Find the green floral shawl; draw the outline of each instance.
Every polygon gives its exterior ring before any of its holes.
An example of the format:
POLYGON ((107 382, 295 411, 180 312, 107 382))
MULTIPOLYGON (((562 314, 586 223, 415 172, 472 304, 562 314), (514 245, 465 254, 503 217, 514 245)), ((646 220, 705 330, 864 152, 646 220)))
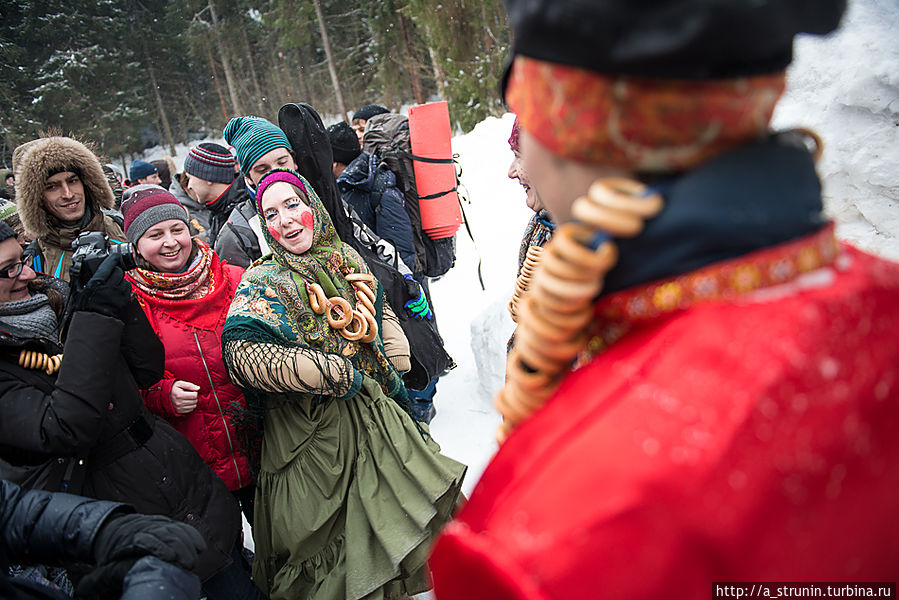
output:
MULTIPOLYGON (((354 249, 341 241, 323 204, 310 184, 297 174, 307 190, 306 198, 313 212, 314 228, 312 247, 302 255, 293 254, 274 240, 263 223, 263 233, 272 252, 253 263, 243 276, 228 314, 222 340, 247 340, 307 348, 341 355, 349 359, 354 367, 377 381, 387 395, 402 404, 408 402, 405 389, 399 376, 387 359, 380 334, 371 344, 348 340, 329 326, 324 316, 316 314, 310 307, 305 282, 320 284, 327 297, 340 296, 355 306, 356 298, 352 286, 344 277, 349 273, 370 273, 368 266, 354 249)), ((376 322, 382 323, 383 289, 376 279, 376 322)))

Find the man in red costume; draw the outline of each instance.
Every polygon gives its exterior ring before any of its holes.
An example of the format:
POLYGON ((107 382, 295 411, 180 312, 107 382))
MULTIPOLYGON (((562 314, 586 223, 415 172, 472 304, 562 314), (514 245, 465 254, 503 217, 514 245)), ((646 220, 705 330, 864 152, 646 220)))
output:
MULTIPOLYGON (((822 216, 821 190, 814 166, 819 141, 810 132, 770 132, 769 119, 782 89, 795 33, 826 33, 836 28, 845 3, 837 0, 799 1, 659 2, 638 10, 623 0, 507 0, 515 35, 515 55, 506 82, 505 99, 521 120, 521 150, 531 181, 557 223, 572 222, 572 205, 597 180, 613 176, 639 180, 663 200, 663 207, 634 238, 616 238, 618 261, 606 274, 575 367, 563 367, 558 388, 527 417, 505 411, 509 433, 463 510, 436 543, 431 560, 437 599, 715 598, 729 592, 722 582, 896 581, 899 571, 899 522, 895 519, 899 468, 899 266, 834 240, 833 225, 822 216)), ((563 237, 558 228, 544 255, 563 237)))

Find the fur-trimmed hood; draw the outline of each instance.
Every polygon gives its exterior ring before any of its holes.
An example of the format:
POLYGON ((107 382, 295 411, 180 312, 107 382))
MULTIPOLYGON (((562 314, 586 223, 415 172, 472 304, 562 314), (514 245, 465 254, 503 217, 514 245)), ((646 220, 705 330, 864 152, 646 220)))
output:
POLYGON ((49 232, 48 214, 44 208, 43 197, 44 184, 50 171, 71 170, 78 173, 84 186, 86 200, 96 215, 103 209, 113 209, 115 205, 114 195, 103 173, 100 162, 91 150, 81 142, 67 137, 53 136, 33 140, 17 147, 12 155, 16 184, 18 211, 24 227, 32 236, 40 238, 49 232))

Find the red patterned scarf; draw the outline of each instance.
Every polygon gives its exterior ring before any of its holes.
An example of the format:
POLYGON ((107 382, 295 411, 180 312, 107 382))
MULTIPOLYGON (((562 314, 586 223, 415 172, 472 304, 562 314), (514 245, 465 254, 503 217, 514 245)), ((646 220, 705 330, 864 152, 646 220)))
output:
POLYGON ((140 268, 128 272, 127 277, 132 283, 135 293, 142 304, 149 304, 156 311, 162 312, 176 320, 197 328, 213 331, 219 323, 224 321, 231 298, 223 299, 219 297, 223 294, 229 294, 232 298, 234 291, 227 284, 219 258, 205 242, 194 238, 193 242, 195 258, 188 269, 181 273, 166 273, 140 268))

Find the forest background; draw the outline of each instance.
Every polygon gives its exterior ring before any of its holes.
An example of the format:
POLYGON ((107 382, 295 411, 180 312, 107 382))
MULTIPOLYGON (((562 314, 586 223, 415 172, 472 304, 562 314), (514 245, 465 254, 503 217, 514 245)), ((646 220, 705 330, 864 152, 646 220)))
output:
POLYGON ((72 3, 68 0, 1 0, 0 5, 0 166, 10 166, 13 148, 50 130, 94 142, 107 159, 122 164, 156 143, 174 150, 176 144, 219 135, 230 117, 254 113, 276 122, 278 109, 287 102, 307 102, 323 114, 346 118, 363 104, 376 103, 397 111, 402 105, 447 99, 456 132, 466 132, 486 117, 504 113, 499 93, 499 81, 511 36, 502 0, 105 0, 72 3))

